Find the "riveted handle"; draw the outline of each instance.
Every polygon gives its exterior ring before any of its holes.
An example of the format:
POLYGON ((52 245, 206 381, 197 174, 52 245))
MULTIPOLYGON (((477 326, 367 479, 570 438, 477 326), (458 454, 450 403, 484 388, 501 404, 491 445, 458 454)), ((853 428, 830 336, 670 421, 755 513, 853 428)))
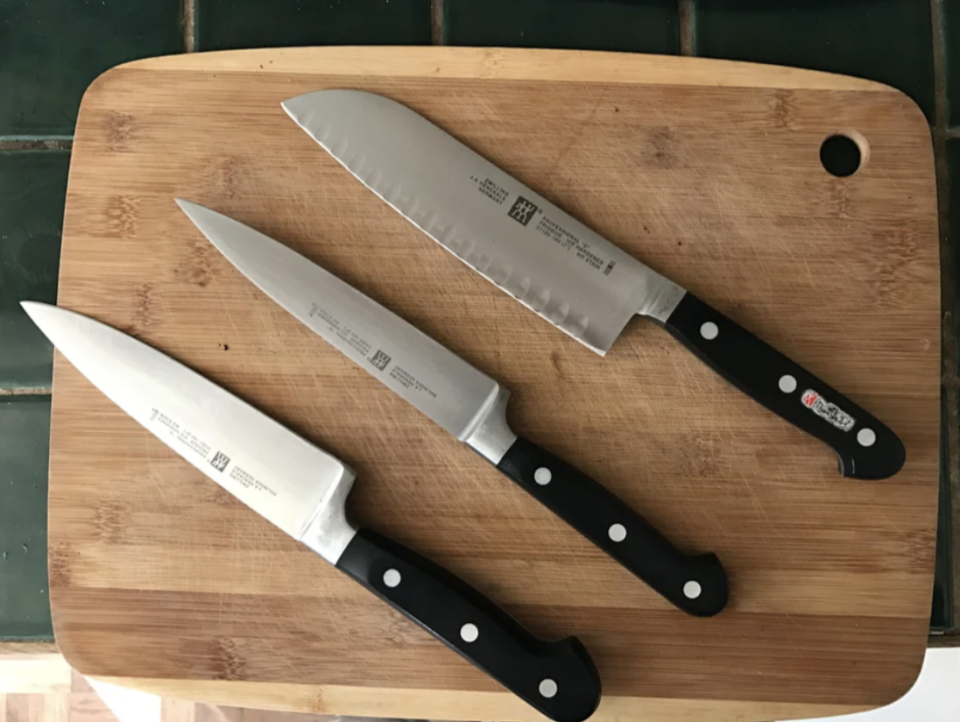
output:
POLYGON ((830 446, 837 453, 841 475, 861 479, 881 479, 891 477, 901 469, 905 461, 905 447, 895 433, 878 419, 781 353, 696 297, 688 292, 667 319, 665 327, 698 357, 724 378, 756 401, 794 425, 830 446))
POLYGON ((533 443, 521 438, 514 443, 497 466, 499 470, 656 591, 680 609, 696 616, 712 616, 723 610, 728 598, 728 581, 722 565, 714 553, 691 556, 681 553, 654 527, 612 493, 583 472, 533 443))
POLYGON ((557 642, 546 642, 535 637, 488 598, 461 579, 417 553, 370 530, 361 529, 343 552, 336 566, 388 604, 404 614, 460 655, 498 681, 544 715, 559 722, 580 722, 591 715, 599 703, 601 684, 596 668, 582 643, 573 636, 557 642))

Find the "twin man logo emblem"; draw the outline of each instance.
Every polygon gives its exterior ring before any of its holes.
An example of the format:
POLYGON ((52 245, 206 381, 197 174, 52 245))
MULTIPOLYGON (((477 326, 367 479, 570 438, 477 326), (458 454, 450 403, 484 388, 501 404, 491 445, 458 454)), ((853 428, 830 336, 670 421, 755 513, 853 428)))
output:
POLYGON ((536 205, 519 195, 508 213, 509 217, 515 220, 526 227, 534 215, 539 210, 536 205))
POLYGON ((223 472, 229 463, 231 458, 221 451, 217 451, 209 463, 218 471, 223 472))

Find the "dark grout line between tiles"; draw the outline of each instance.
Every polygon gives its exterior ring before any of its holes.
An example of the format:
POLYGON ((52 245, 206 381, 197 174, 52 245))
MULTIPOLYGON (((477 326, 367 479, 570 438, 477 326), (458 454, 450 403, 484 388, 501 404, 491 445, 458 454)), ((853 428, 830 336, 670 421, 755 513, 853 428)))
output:
POLYGON ((0 398, 18 396, 52 396, 52 387, 36 387, 18 388, 0 388, 0 398))
POLYGON ((183 32, 183 44, 184 52, 191 53, 196 51, 196 28, 197 6, 197 0, 183 0, 183 14, 182 18, 183 32))
POLYGON ((696 54, 695 41, 695 31, 694 0, 678 0, 679 4, 678 10, 680 55, 687 56, 692 56, 696 54))
POLYGON ((72 150, 73 136, 65 136, 63 137, 55 136, 45 138, 41 137, 37 138, 4 138, 0 137, 0 152, 6 151, 29 150, 72 150))
POLYGON ((431 45, 443 45, 443 0, 431 0, 431 45))

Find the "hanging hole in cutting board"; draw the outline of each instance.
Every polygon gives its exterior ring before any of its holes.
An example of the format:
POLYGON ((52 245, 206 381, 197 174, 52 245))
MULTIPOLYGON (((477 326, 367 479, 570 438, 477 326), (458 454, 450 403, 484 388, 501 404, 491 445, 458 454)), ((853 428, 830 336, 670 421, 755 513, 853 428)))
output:
POLYGON ((869 147, 864 137, 856 131, 848 130, 829 135, 823 142, 820 149, 820 160, 825 170, 832 175, 838 177, 847 177, 853 175, 866 163, 869 153, 869 147))

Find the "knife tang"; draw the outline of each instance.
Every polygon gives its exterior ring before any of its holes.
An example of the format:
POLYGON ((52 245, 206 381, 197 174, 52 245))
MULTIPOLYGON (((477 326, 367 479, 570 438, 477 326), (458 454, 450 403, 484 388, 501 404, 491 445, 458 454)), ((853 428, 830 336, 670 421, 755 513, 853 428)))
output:
POLYGON ((530 441, 520 438, 510 448, 496 466, 499 470, 681 610, 696 616, 712 616, 723 610, 728 598, 727 576, 719 559, 713 553, 691 556, 681 553, 659 532, 612 493, 581 471, 530 441))
POLYGON ((883 479, 895 475, 905 463, 905 448, 896 434, 879 420, 763 341, 692 294, 687 292, 664 323, 665 328, 707 365, 743 392, 787 421, 830 446, 837 453, 841 475, 859 479, 883 479))
POLYGON ((402 545, 367 529, 359 529, 335 565, 388 604, 408 617, 460 655, 498 681, 544 715, 559 722, 579 722, 589 717, 598 706, 601 688, 599 675, 586 649, 578 639, 570 637, 557 642, 545 642, 536 638, 485 596, 458 577, 402 545))

